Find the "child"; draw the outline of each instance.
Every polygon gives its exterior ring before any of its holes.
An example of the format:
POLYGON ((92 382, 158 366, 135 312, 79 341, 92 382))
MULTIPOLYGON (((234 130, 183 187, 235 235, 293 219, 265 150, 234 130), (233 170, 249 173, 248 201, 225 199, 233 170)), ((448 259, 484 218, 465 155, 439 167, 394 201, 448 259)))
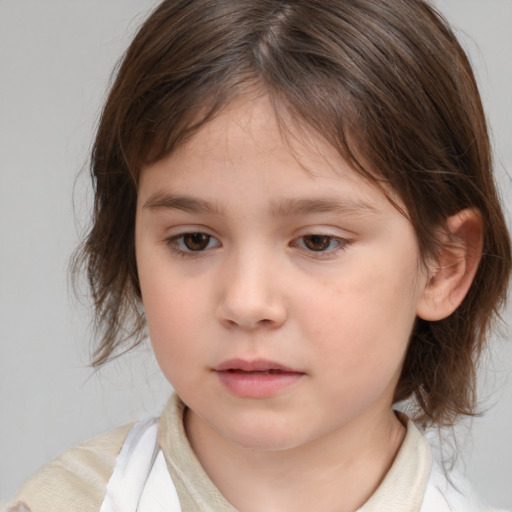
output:
POLYGON ((93 225, 77 262, 86 265, 102 336, 93 364, 102 365, 129 343, 140 343, 148 331, 159 364, 176 391, 160 417, 118 429, 67 452, 29 480, 14 499, 10 510, 55 511, 290 511, 487 511, 464 481, 442 471, 417 427, 453 425, 458 417, 475 413, 475 366, 492 321, 505 296, 510 268, 510 242, 493 182, 489 140, 478 92, 467 58, 443 19, 423 0, 165 0, 143 25, 127 52, 104 109, 92 155, 95 202, 93 225), (410 419, 392 409, 393 405, 409 398, 416 406, 410 419))

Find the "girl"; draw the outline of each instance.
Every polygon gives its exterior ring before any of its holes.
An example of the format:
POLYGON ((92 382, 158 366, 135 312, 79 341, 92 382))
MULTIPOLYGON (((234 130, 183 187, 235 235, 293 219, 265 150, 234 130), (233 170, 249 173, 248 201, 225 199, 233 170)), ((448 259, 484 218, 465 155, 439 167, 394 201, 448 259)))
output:
POLYGON ((475 413, 475 366, 492 321, 505 295, 510 268, 510 243, 493 181, 488 135, 479 96, 467 58, 443 18, 422 0, 263 0, 163 1, 142 27, 127 52, 103 111, 92 155, 95 202, 92 228, 75 262, 87 270, 102 336, 93 364, 102 365, 129 344, 138 344, 148 331, 160 367, 176 391, 160 417, 117 430, 71 450, 36 474, 19 492, 10 510, 159 510, 266 511, 309 510, 336 511, 487 511, 466 483, 440 469, 418 427, 453 425, 458 417, 475 413), (413 404, 409 418, 392 408, 406 399, 413 404))

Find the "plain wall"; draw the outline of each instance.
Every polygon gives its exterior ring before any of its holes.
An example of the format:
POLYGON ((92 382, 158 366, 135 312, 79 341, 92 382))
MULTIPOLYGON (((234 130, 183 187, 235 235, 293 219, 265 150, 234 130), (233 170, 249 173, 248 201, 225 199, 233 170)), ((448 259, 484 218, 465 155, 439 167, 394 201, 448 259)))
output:
MULTIPOLYGON (((170 392, 170 385, 162 378, 147 346, 96 373, 88 368, 89 306, 73 301, 67 278, 67 263, 83 228, 92 201, 86 166, 94 128, 114 64, 142 19, 157 2, 149 0, 0 0, 0 408, 0 503, 6 500, 29 474, 68 447, 118 425, 148 414, 158 414, 170 392)), ((510 206, 512 191, 509 175, 512 168, 512 0, 440 0, 436 3, 458 29, 475 65, 495 142, 498 178, 505 202, 510 206)), ((512 508, 512 351, 509 328, 495 338, 482 375, 482 391, 489 409, 484 417, 474 421, 470 435, 459 428, 459 443, 469 478, 486 498, 497 505, 512 508)))

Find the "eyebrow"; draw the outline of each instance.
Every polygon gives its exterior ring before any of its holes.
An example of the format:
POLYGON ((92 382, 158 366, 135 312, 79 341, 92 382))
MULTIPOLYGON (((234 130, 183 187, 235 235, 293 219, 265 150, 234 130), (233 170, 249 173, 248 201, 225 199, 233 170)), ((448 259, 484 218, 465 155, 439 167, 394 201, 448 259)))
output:
POLYGON ((284 199, 275 204, 271 208, 271 215, 278 217, 282 217, 299 214, 332 213, 343 215, 353 215, 367 213, 376 214, 381 213, 377 207, 367 202, 358 199, 329 197, 321 198, 298 198, 284 199))
POLYGON ((159 193, 153 195, 144 203, 143 208, 146 208, 150 210, 177 210, 192 213, 201 213, 220 216, 224 214, 224 210, 219 204, 206 201, 201 199, 187 196, 159 193))
MULTIPOLYGON (((283 217, 295 215, 330 213, 334 213, 342 215, 377 214, 381 212, 378 208, 370 203, 357 199, 347 198, 323 197, 321 198, 286 198, 273 203, 270 209, 270 214, 274 217, 283 217)), ((161 193, 155 193, 144 203, 143 207, 152 210, 176 210, 191 213, 199 213, 220 216, 225 215, 225 209, 218 204, 194 197, 161 193)))

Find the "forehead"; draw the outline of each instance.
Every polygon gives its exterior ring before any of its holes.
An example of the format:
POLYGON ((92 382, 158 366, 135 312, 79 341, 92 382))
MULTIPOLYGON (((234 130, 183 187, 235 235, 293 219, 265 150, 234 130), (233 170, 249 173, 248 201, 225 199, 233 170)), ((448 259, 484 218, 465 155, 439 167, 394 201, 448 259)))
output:
MULTIPOLYGON (((142 169, 139 192, 146 203, 150 193, 154 202, 158 202, 158 197, 175 190, 181 193, 198 193, 218 203, 234 195, 251 197, 251 192, 265 187, 275 195, 271 199, 273 213, 290 209, 279 204, 290 204, 299 198, 303 207, 311 197, 322 198, 324 204, 316 207, 323 208, 328 203, 334 201, 334 190, 341 194, 346 205, 374 211, 387 210, 390 205, 388 197, 396 195, 370 179, 364 178, 341 156, 341 152, 331 145, 307 124, 299 122, 284 109, 277 110, 267 95, 242 95, 229 104, 210 121, 204 124, 184 143, 163 159, 142 169), (219 184, 223 187, 220 195, 219 184)), ((391 197, 394 203, 399 202, 397 197, 391 197)))

